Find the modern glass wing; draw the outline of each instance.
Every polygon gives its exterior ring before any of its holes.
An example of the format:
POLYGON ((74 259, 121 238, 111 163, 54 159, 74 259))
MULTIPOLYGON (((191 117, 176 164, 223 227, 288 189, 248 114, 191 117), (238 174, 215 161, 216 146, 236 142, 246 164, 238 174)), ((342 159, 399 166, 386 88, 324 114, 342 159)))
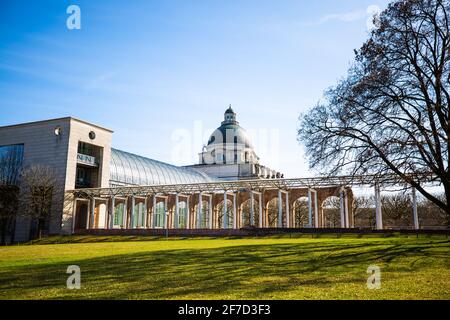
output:
POLYGON ((133 185, 146 185, 169 184, 182 184, 208 182, 214 180, 205 174, 195 170, 176 166, 116 149, 111 149, 110 174, 110 186, 133 185))

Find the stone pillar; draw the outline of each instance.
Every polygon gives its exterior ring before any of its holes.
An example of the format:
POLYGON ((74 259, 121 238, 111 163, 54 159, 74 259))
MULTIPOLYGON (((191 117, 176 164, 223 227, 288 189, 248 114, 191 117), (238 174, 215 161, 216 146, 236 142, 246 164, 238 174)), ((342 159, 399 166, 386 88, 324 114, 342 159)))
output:
POLYGON ((209 229, 213 229, 213 197, 212 193, 209 197, 209 222, 209 229))
POLYGON ((318 192, 319 191, 315 190, 314 195, 314 224, 315 228, 319 228, 319 218, 318 201, 318 192))
POLYGON ((127 229, 127 210, 128 204, 128 200, 127 197, 124 201, 123 212, 123 222, 122 220, 123 228, 126 229, 127 229))
POLYGON ((115 210, 115 198, 113 195, 110 200, 110 206, 111 210, 109 216, 109 229, 113 229, 114 228, 115 210))
POLYGON ((223 225, 223 229, 229 228, 228 227, 228 223, 227 208, 227 193, 228 192, 224 191, 224 198, 223 213, 223 217, 222 221, 223 225))
POLYGON ((89 229, 94 229, 95 227, 95 207, 96 203, 95 198, 92 198, 91 203, 91 209, 90 216, 89 229))
POLYGON ((345 214, 344 197, 344 192, 342 188, 341 187, 340 194, 340 226, 341 228, 345 228, 345 214))
POLYGON ((236 193, 233 193, 233 229, 236 229, 237 227, 237 205, 236 201, 237 195, 236 193))
POLYGON ((308 188, 308 227, 311 228, 312 228, 312 194, 311 189, 308 188))
POLYGON ((148 228, 148 196, 145 196, 144 203, 144 213, 143 224, 143 228, 148 228))
POLYGON ((418 230, 420 228, 419 223, 417 207, 417 200, 416 189, 414 188, 412 188, 412 201, 413 213, 413 217, 414 229, 418 230))
POLYGON ((345 217, 345 227, 348 228, 350 227, 349 220, 349 212, 348 201, 348 197, 347 190, 344 190, 344 205, 345 211, 344 209, 345 217))
POLYGON ((199 192, 198 198, 197 219, 196 223, 197 229, 201 229, 202 227, 202 192, 199 192))
POLYGON ((175 206, 174 223, 174 228, 177 229, 178 229, 179 225, 178 226, 179 218, 179 195, 178 192, 175 196, 175 206))
POLYGON ((156 198, 156 194, 154 195, 153 196, 153 200, 152 217, 152 227, 155 228, 156 228, 156 206, 157 202, 156 198))
POLYGON ((277 225, 280 229, 283 225, 282 216, 282 193, 280 188, 278 191, 278 221, 277 225))
POLYGON ((163 222, 164 229, 167 229, 168 227, 168 198, 165 198, 164 203, 164 215, 163 219, 164 223, 163 222))
POLYGON ((262 196, 262 191, 259 195, 259 228, 262 228, 263 226, 263 218, 262 201, 263 201, 262 196))
POLYGON ((187 206, 186 215, 186 229, 190 229, 190 203, 189 199, 190 201, 190 197, 189 195, 186 199, 186 208, 187 206))
POLYGON ((250 191, 250 226, 254 226, 254 195, 253 191, 250 191))
POLYGON ((380 187, 378 182, 376 182, 374 187, 375 191, 375 201, 376 221, 376 229, 380 230, 383 229, 382 213, 381 202, 380 187))
POLYGON ((286 192, 285 197, 286 214, 286 228, 290 228, 290 219, 289 202, 289 194, 290 193, 286 192))
POLYGON ((134 195, 132 196, 131 197, 131 202, 130 219, 130 229, 132 229, 134 228, 133 223, 134 223, 135 211, 135 199, 134 195))

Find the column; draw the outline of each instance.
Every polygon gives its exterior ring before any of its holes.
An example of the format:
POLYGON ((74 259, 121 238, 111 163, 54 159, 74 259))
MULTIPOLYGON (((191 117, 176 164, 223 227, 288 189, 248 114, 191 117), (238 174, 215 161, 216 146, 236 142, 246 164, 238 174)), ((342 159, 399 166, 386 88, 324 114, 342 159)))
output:
POLYGON ((209 229, 213 229, 213 197, 212 193, 209 197, 209 222, 208 220, 209 224, 209 229))
POLYGON ((345 228, 345 215, 344 198, 344 192, 342 188, 341 187, 340 194, 340 226, 341 228, 345 228))
POLYGON ((179 196, 178 192, 175 196, 175 207, 174 220, 174 224, 173 224, 175 229, 178 229, 179 215, 179 196))
POLYGON ((380 229, 379 230, 383 229, 382 215, 381 200, 380 191, 380 187, 378 182, 376 182, 374 187, 375 191, 375 201, 376 221, 376 229, 380 229))
POLYGON ((311 228, 312 228, 312 193, 311 189, 308 188, 308 227, 311 228))
POLYGON ((148 214, 148 196, 145 196, 144 205, 144 215, 143 228, 148 228, 148 222, 147 224, 148 214))
POLYGON ((250 190, 250 226, 254 226, 254 195, 253 191, 250 190))
POLYGON ((190 229, 190 200, 189 202, 190 196, 187 196, 186 201, 186 229, 190 229))
POLYGON ((123 213, 123 219, 122 224, 124 229, 127 229, 127 211, 128 203, 128 199, 126 199, 124 200, 123 213))
POLYGON ((259 195, 259 228, 262 228, 263 226, 263 218, 262 201, 262 191, 259 195))
POLYGON ((86 229, 90 229, 90 219, 92 208, 91 210, 92 206, 92 199, 88 199, 87 202, 88 200, 88 207, 86 215, 86 229))
POLYGON ((282 193, 280 188, 278 191, 278 217, 277 225, 280 229, 283 225, 282 216, 282 193))
POLYGON ((419 223, 417 207, 417 200, 416 189, 414 188, 412 188, 412 199, 413 215, 414 229, 418 230, 420 228, 419 223))
MULTIPOLYGON (((77 211, 77 199, 78 198, 74 197, 73 204, 72 218, 71 233, 73 234, 75 231, 76 213, 77 211)), ((89 216, 88 213, 87 216, 89 216)))
POLYGON ((318 228, 319 226, 319 220, 318 203, 318 194, 317 190, 315 190, 314 195, 314 220, 315 218, 314 224, 315 228, 318 228))
POLYGON ((95 227, 95 198, 92 198, 91 203, 92 204, 91 207, 90 219, 89 226, 90 229, 94 229, 95 227))
POLYGON ((223 220, 222 218, 223 227, 225 230, 228 226, 228 222, 227 209, 227 193, 228 192, 224 191, 224 197, 223 214, 223 220))
POLYGON ((110 217, 109 224, 109 229, 113 229, 114 228, 115 210, 115 198, 116 197, 112 196, 110 201, 110 205, 111 209, 109 216, 110 217))
POLYGON ((135 208, 135 199, 134 194, 131 198, 131 203, 130 220, 130 229, 133 229, 134 227, 135 208))
POLYGON ((165 229, 169 228, 168 227, 168 213, 169 215, 168 206, 168 198, 166 197, 164 201, 164 224, 163 224, 165 229))
POLYGON ((200 192, 198 198, 198 205, 197 210, 196 225, 197 229, 203 228, 202 227, 202 192, 200 192))
POLYGON ((156 195, 157 194, 153 195, 153 200, 152 217, 152 227, 155 228, 156 228, 156 204, 157 202, 156 195))
POLYGON ((237 209, 236 202, 237 194, 235 193, 233 193, 233 229, 237 229, 237 209))
POLYGON ((345 212, 344 210, 345 222, 345 227, 348 228, 350 227, 349 222, 349 214, 348 201, 348 197, 347 190, 344 190, 344 204, 345 212))
POLYGON ((290 220, 289 203, 289 194, 290 193, 286 192, 285 197, 286 214, 286 227, 289 228, 290 226, 290 220))

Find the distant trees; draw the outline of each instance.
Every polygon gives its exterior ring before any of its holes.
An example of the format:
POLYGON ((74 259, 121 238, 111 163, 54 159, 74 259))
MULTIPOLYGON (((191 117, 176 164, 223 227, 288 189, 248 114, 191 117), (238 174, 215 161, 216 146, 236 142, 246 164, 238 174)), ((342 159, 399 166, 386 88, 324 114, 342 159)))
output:
POLYGON ((339 227, 341 226, 340 219, 340 199, 337 197, 329 197, 324 201, 323 205, 324 217, 325 227, 329 227, 334 228, 339 227))
POLYGON ((376 222, 375 215, 375 204, 373 196, 355 196, 353 203, 354 225, 362 227, 375 227, 376 222))
POLYGON ((295 212, 295 216, 294 227, 303 227, 307 226, 309 222, 308 219, 309 211, 307 198, 303 198, 296 200, 294 207, 295 212))
POLYGON ((342 173, 353 175, 375 174, 374 181, 384 174, 395 174, 408 185, 414 187, 427 199, 446 212, 450 214, 450 65, 450 0, 402 0, 393 2, 379 17, 378 26, 359 50, 355 51, 355 62, 344 79, 326 92, 326 101, 318 104, 308 113, 301 116, 298 138, 305 146, 310 165, 327 175, 342 173), (431 175, 443 186, 445 197, 439 197, 424 188, 422 181, 431 175))
MULTIPOLYGON (((413 219, 412 200, 410 195, 400 192, 386 194, 381 197, 381 201, 384 226, 390 228, 407 228, 413 226, 413 219)), ((419 218, 419 225, 422 227, 445 227, 448 223, 448 216, 446 212, 427 199, 419 197, 417 205, 419 218)), ((354 223, 356 227, 375 227, 375 205, 373 196, 355 196, 353 204, 354 223)), ((444 197, 443 194, 437 194, 436 197, 444 197)))

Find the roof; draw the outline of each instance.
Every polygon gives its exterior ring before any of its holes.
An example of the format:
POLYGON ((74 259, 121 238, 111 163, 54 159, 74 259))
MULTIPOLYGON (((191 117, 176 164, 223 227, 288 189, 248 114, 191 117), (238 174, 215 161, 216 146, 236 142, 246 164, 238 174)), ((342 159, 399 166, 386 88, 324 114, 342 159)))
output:
POLYGON ((7 128, 25 126, 51 122, 62 121, 68 121, 72 120, 75 121, 104 130, 108 131, 112 133, 113 131, 104 127, 99 126, 83 120, 69 116, 68 117, 64 117, 51 119, 35 121, 28 122, 3 126, 0 126, 0 129, 7 128))
POLYGON ((230 104, 229 108, 225 111, 225 115, 227 113, 235 113, 230 104))
POLYGON ((111 150, 110 171, 110 185, 149 185, 172 184, 195 183, 203 183, 213 181, 213 179, 201 172, 194 169, 179 167, 166 163, 155 160, 112 148, 111 150))
POLYGON ((208 141, 208 145, 219 144, 225 144, 223 143, 232 144, 241 144, 245 145, 245 147, 249 148, 253 148, 252 145, 251 140, 247 132, 242 127, 237 124, 231 123, 223 124, 214 131, 210 137, 208 141))

